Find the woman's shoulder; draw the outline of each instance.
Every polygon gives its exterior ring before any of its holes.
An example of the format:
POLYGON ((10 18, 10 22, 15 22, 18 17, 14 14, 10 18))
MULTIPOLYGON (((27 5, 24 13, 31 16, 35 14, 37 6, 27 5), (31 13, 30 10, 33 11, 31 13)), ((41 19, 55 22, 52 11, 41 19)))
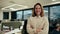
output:
POLYGON ((34 18, 34 17, 31 16, 27 19, 31 19, 30 20, 34 18))
POLYGON ((45 20, 49 18, 45 16, 44 16, 43 17, 45 20))
POLYGON ((44 16, 44 20, 48 25, 49 19, 48 21, 48 17, 44 16))

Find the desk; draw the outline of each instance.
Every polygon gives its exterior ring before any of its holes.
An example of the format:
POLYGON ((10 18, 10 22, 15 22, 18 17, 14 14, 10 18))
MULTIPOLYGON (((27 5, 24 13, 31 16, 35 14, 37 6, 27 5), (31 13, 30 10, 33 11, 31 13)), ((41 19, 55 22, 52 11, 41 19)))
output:
POLYGON ((22 26, 21 22, 17 21, 13 21, 9 22, 2 22, 1 25, 1 31, 3 31, 3 25, 8 26, 11 31, 11 27, 13 27, 13 29, 18 28, 20 28, 21 24, 22 26))
POLYGON ((19 34, 23 34, 21 32, 23 28, 23 27, 22 25, 19 31, 19 28, 17 28, 9 32, 5 33, 6 34, 13 34, 11 33, 19 34))

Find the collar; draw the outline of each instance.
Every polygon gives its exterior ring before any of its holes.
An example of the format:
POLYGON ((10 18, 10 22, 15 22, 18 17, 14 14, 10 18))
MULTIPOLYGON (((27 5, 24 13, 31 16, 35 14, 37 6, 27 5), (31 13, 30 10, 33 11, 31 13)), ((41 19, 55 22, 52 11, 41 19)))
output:
POLYGON ((41 18, 41 16, 34 16, 37 18, 41 18))

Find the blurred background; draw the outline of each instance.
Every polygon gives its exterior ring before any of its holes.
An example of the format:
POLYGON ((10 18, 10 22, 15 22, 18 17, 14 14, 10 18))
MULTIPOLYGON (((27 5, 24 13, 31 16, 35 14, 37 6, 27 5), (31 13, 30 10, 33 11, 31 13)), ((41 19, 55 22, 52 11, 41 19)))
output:
MULTIPOLYGON (((26 33, 26 25, 27 25, 27 20, 30 16, 32 16, 32 9, 33 9, 33 7, 36 3, 41 3, 42 6, 43 6, 44 12, 45 15, 48 19, 49 20, 49 34, 56 28, 56 25, 58 23, 60 24, 60 0, 0 0, 0 32, 1 34, 9 34, 10 31, 10 34, 12 34, 11 31, 13 31, 13 33, 17 33, 15 32, 15 29, 19 30, 17 28, 19 28, 20 27, 20 25, 23 27, 22 30, 24 30, 22 31, 23 32, 23 34, 25 33, 25 34, 28 34, 26 33), (19 25, 16 26, 16 24, 19 24, 19 25), (22 25, 18 23, 22 23, 22 25), (13 30, 10 29, 13 28, 13 30), (16 26, 16 28, 14 26, 16 26), (6 31, 7 29, 8 31, 6 31), (7 23, 9 23, 7 24, 7 23), (22 22, 23 22, 23 23, 22 22), (13 24, 12 23, 13 23, 13 24), (8 25, 9 24, 9 25, 8 25), (11 24, 12 24, 12 25, 11 24), (19 27, 18 27, 19 26, 19 27), (24 31, 24 32, 23 32, 24 31)), ((20 32, 20 30, 19 31, 20 32)))

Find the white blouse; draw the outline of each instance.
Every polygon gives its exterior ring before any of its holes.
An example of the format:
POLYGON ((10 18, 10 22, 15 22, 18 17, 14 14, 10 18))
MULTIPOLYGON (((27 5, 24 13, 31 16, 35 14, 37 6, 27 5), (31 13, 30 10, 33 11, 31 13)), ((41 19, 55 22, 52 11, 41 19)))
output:
POLYGON ((41 28, 43 29, 39 32, 37 33, 40 34, 48 34, 49 27, 49 23, 47 18, 45 16, 43 17, 42 17, 38 16, 40 17, 34 16, 36 17, 31 17, 28 19, 27 26, 27 32, 30 34, 34 34, 34 32, 35 32, 37 28, 41 28), (33 29, 30 27, 32 24, 33 28, 33 29))

